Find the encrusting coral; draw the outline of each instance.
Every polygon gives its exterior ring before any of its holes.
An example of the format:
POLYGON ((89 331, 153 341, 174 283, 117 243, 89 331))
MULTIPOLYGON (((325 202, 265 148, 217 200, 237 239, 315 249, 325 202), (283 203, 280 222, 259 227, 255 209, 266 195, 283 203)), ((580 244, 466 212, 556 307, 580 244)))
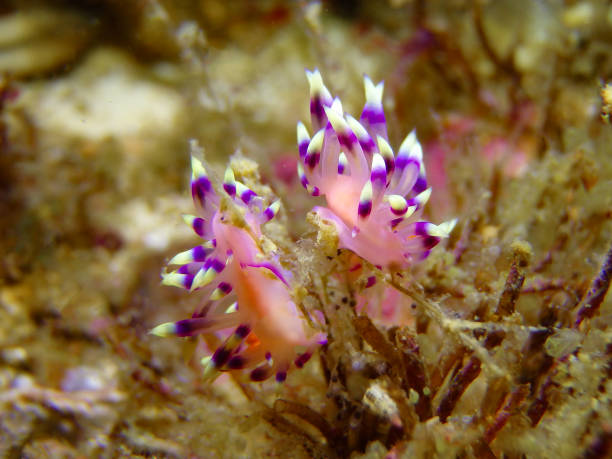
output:
POLYGON ((191 192, 198 216, 185 215, 184 220, 205 242, 172 258, 168 263, 180 268, 163 274, 163 283, 193 291, 198 291, 204 298, 204 304, 191 318, 159 325, 150 332, 161 337, 171 335, 184 337, 236 328, 210 357, 203 359, 206 377, 214 377, 218 372, 250 369, 250 380, 261 381, 275 375, 278 382, 284 381, 291 366, 301 367, 307 362, 315 348, 325 341, 325 336, 310 329, 291 298, 290 287, 291 274, 284 269, 273 254, 265 254, 260 246, 261 226, 275 217, 280 208, 280 201, 275 201, 264 208, 264 199, 235 178, 232 168, 228 167, 225 174, 222 192, 217 193, 201 161, 192 155, 191 192))
POLYGON ((455 224, 455 219, 437 226, 420 218, 423 208, 431 194, 431 188, 427 187, 422 149, 414 130, 403 140, 396 157, 388 141, 386 121, 382 103, 383 81, 376 85, 365 75, 364 82, 366 101, 359 121, 344 112, 339 98, 333 99, 318 70, 306 71, 310 87, 311 124, 315 132, 312 139, 303 123, 298 123, 297 132, 300 160, 298 168, 301 184, 314 196, 325 195, 328 207, 315 207, 314 212, 323 219, 332 222, 337 230, 340 247, 349 249, 378 267, 405 267, 428 256, 430 250, 449 234, 455 224))

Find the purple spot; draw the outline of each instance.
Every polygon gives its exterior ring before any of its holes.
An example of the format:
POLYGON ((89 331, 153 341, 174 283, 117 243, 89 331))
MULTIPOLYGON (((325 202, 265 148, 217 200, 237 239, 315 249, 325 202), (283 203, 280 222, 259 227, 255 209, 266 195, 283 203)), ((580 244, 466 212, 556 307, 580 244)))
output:
POLYGON ((301 368, 307 363, 311 356, 311 353, 307 352, 305 352, 297 357, 294 362, 296 366, 296 367, 301 368))
POLYGON ((194 329, 193 325, 193 321, 190 319, 185 319, 179 321, 174 324, 175 328, 174 333, 179 337, 186 337, 191 335, 194 329))
POLYGON ((264 214, 266 218, 268 221, 272 219, 275 215, 273 211, 270 207, 268 207, 264 210, 264 214))
POLYGON ((192 249, 192 256, 195 262, 201 262, 205 260, 207 256, 208 252, 203 246, 197 246, 192 249))
POLYGON ((246 190, 242 192, 241 196, 240 196, 243 202, 248 205, 251 200, 256 196, 256 193, 249 189, 246 189, 246 190))
POLYGON ((371 137, 368 136, 367 139, 363 140, 363 139, 359 141, 360 144, 363 150, 366 154, 372 155, 376 150, 376 145, 371 137))
POLYGON ((223 188, 228 195, 232 197, 234 197, 236 193, 236 186, 233 184, 229 184, 225 183, 224 185, 223 183, 223 188))
POLYGON ((316 97, 311 100, 310 105, 310 111, 312 116, 314 116, 320 123, 326 117, 323 105, 321 101, 320 97, 316 97))
POLYGON ((202 176, 197 179, 195 183, 197 187, 205 192, 209 192, 211 189, 211 183, 209 179, 205 176, 202 176))
POLYGON ((425 221, 420 221, 415 223, 415 234, 420 236, 424 236, 425 237, 430 235, 427 232, 427 227, 430 223, 425 221))
POLYGON ((354 133, 352 132, 347 133, 349 134, 339 134, 337 135, 340 145, 344 147, 350 151, 352 151, 354 145, 358 142, 356 137, 354 133))
POLYGON ((212 357, 212 362, 214 363, 215 367, 219 368, 223 366, 228 361, 230 357, 231 351, 227 349, 223 346, 220 346, 214 353, 212 357))
POLYGON ((218 273, 224 270, 225 264, 219 260, 218 259, 214 259, 216 260, 213 260, 211 267, 218 273))
POLYGON ((174 334, 179 337, 185 337, 192 336, 202 329, 209 325, 210 321, 201 317, 195 317, 190 319, 186 319, 175 322, 174 327, 174 334))
POLYGON ((250 379, 253 381, 258 382, 263 381, 269 377, 270 375, 271 370, 269 366, 266 365, 258 367, 251 371, 250 375, 250 379))
POLYGON ((309 183, 306 176, 305 175, 301 175, 303 176, 300 176, 300 182, 306 190, 309 183))
POLYGON ((250 327, 247 325, 243 324, 239 326, 238 326, 234 332, 237 337, 241 339, 243 339, 247 337, 250 332, 250 327))
POLYGON ((287 374, 285 371, 280 371, 276 373, 276 381, 280 383, 284 382, 286 380, 287 374))
POLYGON ((320 190, 315 186, 314 186, 311 193, 312 196, 315 197, 320 195, 320 190))
POLYGON ((204 269, 213 268, 217 273, 221 272, 224 268, 225 264, 218 259, 214 258, 208 258, 205 262, 203 266, 204 269))
POLYGON ((371 200, 366 202, 360 202, 358 206, 358 213, 360 217, 365 218, 370 215, 372 208, 372 204, 371 200))
POLYGON ((177 273, 182 274, 189 274, 189 270, 190 266, 189 264, 185 264, 178 268, 177 273))
POLYGON ((267 353, 266 351, 265 358, 268 362, 269 361, 272 359, 272 356, 270 352, 268 351, 267 353))
POLYGON ((395 160, 393 157, 389 156, 390 157, 385 157, 383 158, 385 163, 387 174, 388 175, 392 174, 395 168, 395 160))
POLYGON ((227 363, 227 368, 231 370, 236 370, 241 369, 245 367, 247 363, 247 361, 244 357, 240 356, 235 356, 231 358, 230 358, 227 363))
MULTIPOLYGON (((407 209, 407 207, 401 209, 397 209, 397 210, 392 207, 390 207, 391 212, 396 215, 402 215, 406 213, 407 209)), ((393 227, 395 226, 403 220, 403 218, 398 218, 400 219, 395 219, 391 221, 391 226, 393 227)))
POLYGON ((379 182, 383 187, 386 183, 387 171, 381 168, 377 168, 372 170, 371 175, 371 180, 374 184, 374 182, 379 182))
POLYGON ((376 284, 376 278, 375 276, 372 276, 368 277, 365 287, 365 288, 369 288, 376 284))
POLYGON ((431 252, 430 250, 427 250, 420 255, 420 260, 423 260, 427 258, 431 252))
POLYGON ((201 218, 197 217, 193 220, 193 222, 192 227, 198 236, 203 237, 204 235, 204 228, 205 220, 201 218))
POLYGON ((413 190, 418 193, 419 193, 427 189, 427 181, 425 177, 423 176, 419 176, 414 186, 413 185, 413 190))
POLYGON ((316 152, 310 154, 305 157, 305 163, 310 169, 314 169, 318 164, 320 159, 320 153, 316 152))
POLYGON ((207 177, 200 177, 194 181, 191 186, 192 188, 192 196, 198 199, 202 206, 204 205, 205 201, 205 194, 211 191, 211 183, 207 177))
POLYGON ((393 228, 403 221, 405 219, 401 218, 399 218, 391 220, 390 224, 391 228, 393 228))
POLYGON ((308 146, 309 144, 309 140, 307 140, 300 142, 298 145, 299 155, 301 159, 304 159, 307 153, 308 146))
POLYGON ((345 166, 343 164, 339 163, 338 162, 338 166, 337 171, 338 175, 342 175, 345 169, 345 166))
POLYGON ((363 119, 365 119, 371 124, 385 123, 386 121, 384 111, 380 109, 371 107, 372 106, 366 106, 363 111, 361 117, 363 119))
POLYGON ((428 250, 432 248, 437 245, 440 241, 440 237, 430 236, 428 235, 423 238, 423 247, 428 250))
POLYGON ((416 168, 418 171, 420 167, 420 163, 417 159, 403 154, 404 155, 398 155, 397 159, 395 163, 395 167, 400 171, 401 171, 410 164, 413 164, 416 168))
POLYGON ((225 294, 229 294, 232 290, 232 285, 226 282, 222 282, 218 284, 217 288, 218 288, 225 294))
POLYGON ((186 275, 183 281, 183 285, 185 289, 191 289, 192 283, 195 276, 191 275, 187 274, 189 275, 186 275))
POLYGON ((349 272, 353 272, 358 270, 361 269, 362 266, 361 263, 357 263, 357 264, 349 268, 349 272))

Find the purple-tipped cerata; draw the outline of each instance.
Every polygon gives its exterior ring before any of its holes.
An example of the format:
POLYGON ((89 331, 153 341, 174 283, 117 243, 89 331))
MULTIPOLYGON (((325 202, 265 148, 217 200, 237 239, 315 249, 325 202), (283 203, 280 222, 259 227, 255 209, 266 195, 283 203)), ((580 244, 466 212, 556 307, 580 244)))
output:
POLYGON ((314 130, 312 137, 303 123, 298 123, 297 132, 299 153, 298 174, 302 185, 312 196, 325 195, 327 207, 315 207, 314 211, 323 219, 334 224, 338 233, 340 247, 349 249, 376 266, 404 267, 427 256, 431 248, 448 235, 454 226, 455 220, 436 225, 421 220, 422 210, 432 191, 427 186, 422 148, 414 130, 407 136, 395 154, 388 141, 386 120, 382 102, 384 83, 374 84, 368 76, 364 77, 365 95, 366 101, 359 120, 344 112, 340 100, 333 97, 325 86, 318 70, 306 72, 310 87, 311 124, 314 130))
POLYGON ((236 179, 232 168, 227 168, 220 192, 214 188, 201 161, 192 156, 192 193, 198 216, 184 216, 185 221, 204 242, 173 257, 168 263, 176 269, 162 273, 163 283, 197 292, 204 297, 203 306, 189 318, 162 324, 151 330, 154 335, 187 337, 207 333, 218 333, 223 340, 213 354, 203 359, 206 376, 213 377, 221 371, 245 371, 252 381, 261 381, 275 375, 277 381, 282 382, 292 367, 301 367, 305 348, 310 355, 320 344, 324 335, 311 329, 292 299, 289 281, 291 274, 284 269, 273 254, 265 254, 258 243, 262 237, 261 226, 275 217, 280 209, 280 201, 276 200, 265 206, 265 199, 236 179))

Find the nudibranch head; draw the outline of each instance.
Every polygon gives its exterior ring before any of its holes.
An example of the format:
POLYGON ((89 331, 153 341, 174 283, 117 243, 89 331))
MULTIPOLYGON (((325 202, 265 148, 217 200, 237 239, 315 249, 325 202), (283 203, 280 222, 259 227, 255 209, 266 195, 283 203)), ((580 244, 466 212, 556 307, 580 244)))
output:
POLYGON ((291 277, 281 266, 274 254, 265 254, 260 245, 262 237, 261 226, 275 217, 281 208, 279 200, 264 206, 265 199, 236 179, 232 168, 226 170, 221 191, 216 191, 201 161, 192 156, 191 192, 198 215, 184 215, 185 221, 204 242, 173 257, 168 263, 177 269, 162 274, 164 284, 199 292, 205 299, 201 308, 188 319, 162 324, 154 328, 151 333, 160 336, 193 336, 199 334, 233 330, 211 356, 203 359, 206 376, 218 375, 220 371, 247 370, 252 381, 261 381, 275 375, 277 381, 282 382, 292 366, 302 367, 319 344, 325 341, 325 337, 311 328, 293 301, 289 284, 291 277))
POLYGON ((315 132, 311 138, 303 122, 297 124, 297 134, 299 154, 298 172, 301 184, 314 196, 325 196, 327 207, 315 207, 314 211, 323 219, 333 223, 337 230, 340 247, 349 249, 376 266, 401 268, 427 256, 430 250, 449 234, 455 224, 454 220, 437 225, 421 220, 422 209, 430 197, 431 189, 427 185, 422 149, 414 130, 404 139, 396 155, 388 142, 386 120, 382 103, 383 83, 374 84, 368 76, 364 77, 366 101, 359 120, 345 113, 339 98, 334 98, 325 86, 318 70, 306 72, 310 87, 310 101, 311 123, 315 132))

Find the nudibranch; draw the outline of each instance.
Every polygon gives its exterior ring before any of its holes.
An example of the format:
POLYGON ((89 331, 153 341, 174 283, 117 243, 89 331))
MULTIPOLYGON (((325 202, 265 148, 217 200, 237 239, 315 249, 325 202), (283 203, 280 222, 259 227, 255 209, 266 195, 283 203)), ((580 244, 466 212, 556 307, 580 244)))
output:
POLYGON ((326 87, 318 70, 306 72, 310 88, 310 104, 311 122, 314 133, 311 138, 303 122, 297 124, 297 133, 299 154, 298 173, 302 184, 312 196, 325 196, 327 207, 316 207, 312 210, 322 219, 335 225, 340 247, 348 249, 378 267, 404 268, 415 261, 426 257, 431 249, 450 233, 455 224, 455 220, 436 225, 420 219, 423 207, 430 197, 423 161, 423 152, 414 130, 403 141, 396 155, 388 141, 386 119, 382 103, 383 83, 374 84, 368 76, 364 77, 366 102, 359 120, 344 112, 339 98, 334 98, 326 87))
POLYGON ((192 170, 191 189, 197 215, 185 215, 184 220, 205 242, 173 257, 168 264, 178 268, 162 274, 164 284, 199 292, 204 298, 202 307, 189 318, 159 325, 150 332, 155 335, 187 337, 207 333, 225 332, 225 339, 212 355, 204 358, 205 377, 213 377, 224 371, 248 371, 251 381, 263 381, 274 375, 279 383, 284 381, 291 366, 302 368, 317 347, 325 341, 325 336, 310 327, 293 300, 289 283, 292 276, 281 265, 275 255, 265 254, 261 247, 262 234, 261 226, 275 217, 281 207, 278 200, 266 206, 264 197, 258 195, 237 179, 232 168, 228 167, 225 173, 222 190, 216 191, 201 161, 192 156, 191 162, 192 170))

